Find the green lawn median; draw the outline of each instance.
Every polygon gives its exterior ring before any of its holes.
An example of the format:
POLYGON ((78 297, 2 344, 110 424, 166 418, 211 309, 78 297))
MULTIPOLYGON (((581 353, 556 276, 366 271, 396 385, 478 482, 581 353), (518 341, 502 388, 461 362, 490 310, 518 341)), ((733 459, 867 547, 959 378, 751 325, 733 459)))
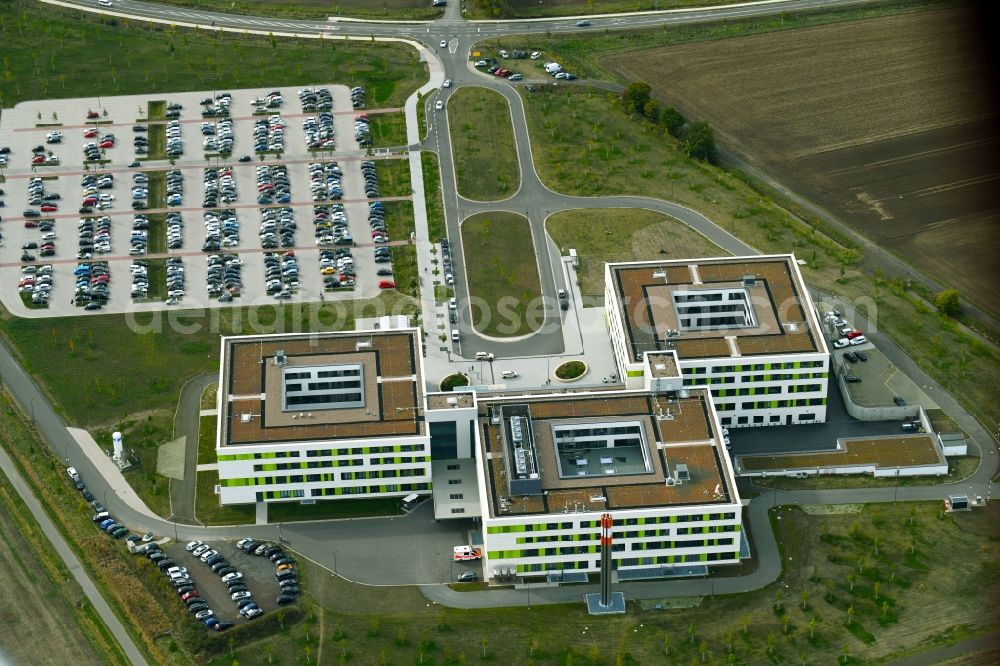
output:
POLYGON ((465 265, 476 268, 467 272, 473 323, 476 330, 488 336, 507 337, 523 336, 539 329, 544 317, 540 296, 541 292, 534 247, 528 220, 522 216, 514 213, 498 211, 474 215, 463 222, 461 228, 465 265))
POLYGON ((496 201, 510 197, 518 190, 520 183, 520 171, 508 104, 505 98, 497 92, 479 87, 464 87, 456 91, 448 101, 447 109, 458 191, 464 197, 480 201, 496 201))
POLYGON ((446 237, 446 230, 438 155, 432 152, 424 151, 421 154, 421 164, 423 176, 424 194, 427 218, 429 240, 434 244, 446 237))

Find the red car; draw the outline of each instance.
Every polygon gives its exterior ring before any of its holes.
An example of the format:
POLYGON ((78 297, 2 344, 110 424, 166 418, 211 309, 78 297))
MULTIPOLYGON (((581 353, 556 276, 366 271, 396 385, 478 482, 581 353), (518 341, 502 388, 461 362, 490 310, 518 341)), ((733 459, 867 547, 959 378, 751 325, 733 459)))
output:
POLYGON ((29 220, 24 222, 24 227, 27 228, 37 228, 38 224, 37 222, 32 220, 29 220))
POLYGON ((56 205, 51 203, 48 203, 41 205, 40 210, 43 212, 56 212, 58 209, 56 205))
MULTIPOLYGON (((848 333, 847 333, 845 337, 849 340, 853 339, 862 335, 863 335, 861 331, 855 330, 848 333)), ((41 209, 44 210, 44 207, 41 209)))
POLYGON ((97 199, 93 197, 89 197, 85 199, 84 199, 82 203, 82 206, 95 206, 97 203, 97 199))
POLYGON ((104 149, 108 149, 114 147, 114 142, 112 141, 102 141, 99 145, 100 148, 104 149))
POLYGON ((97 135, 97 130, 95 129, 90 129, 84 132, 84 138, 95 138, 97 135))
POLYGON ((32 164, 41 164, 45 162, 45 156, 43 155, 35 155, 32 159, 32 164))
POLYGON ((389 280, 383 280, 379 282, 379 289, 393 289, 397 287, 395 281, 389 280))
POLYGON ((186 593, 181 596, 182 600, 187 600, 196 597, 200 597, 199 591, 195 590, 186 593))
POLYGON ((94 111, 90 110, 92 111, 88 111, 87 115, 87 119, 91 119, 98 118, 99 116, 98 112, 94 111))

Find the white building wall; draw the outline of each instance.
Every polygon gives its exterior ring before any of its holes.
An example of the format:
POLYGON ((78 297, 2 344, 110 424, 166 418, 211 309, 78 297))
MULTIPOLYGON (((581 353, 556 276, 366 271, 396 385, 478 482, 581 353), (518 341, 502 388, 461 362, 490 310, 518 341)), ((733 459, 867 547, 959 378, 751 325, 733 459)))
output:
POLYGON ((290 501, 404 496, 412 492, 428 495, 431 491, 431 470, 429 437, 423 436, 356 440, 317 441, 261 445, 243 445, 224 448, 218 455, 221 503, 225 504, 256 503, 258 493, 270 493, 263 496, 262 501, 290 501))
MULTIPOLYGON (((681 507, 658 507, 646 509, 612 511, 614 526, 612 530, 615 568, 623 570, 691 564, 718 565, 739 562, 741 519, 741 507, 738 503, 681 507), (691 545, 702 541, 704 545, 691 545)), ((519 575, 540 576, 557 571, 595 572, 599 570, 599 520, 602 512, 501 517, 484 519, 484 577, 491 578, 495 569, 513 567, 519 575)))

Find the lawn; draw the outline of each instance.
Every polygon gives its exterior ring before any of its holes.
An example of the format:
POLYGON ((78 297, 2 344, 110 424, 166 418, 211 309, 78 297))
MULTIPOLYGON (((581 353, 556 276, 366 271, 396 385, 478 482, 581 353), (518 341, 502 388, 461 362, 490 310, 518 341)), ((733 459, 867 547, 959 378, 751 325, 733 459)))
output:
POLYGON ((388 159, 375 161, 379 187, 382 197, 411 196, 413 192, 411 183, 409 162, 405 157, 401 159, 388 159))
POLYGON ((70 424, 84 427, 113 423, 133 413, 159 409, 173 410, 180 387, 191 377, 218 370, 219 335, 353 329, 355 318, 414 311, 410 300, 390 292, 371 300, 316 304, 177 311, 129 315, 106 315, 52 319, 20 319, 6 315, 1 331, 26 370, 34 376, 70 424))
POLYGON ((221 505, 214 489, 219 482, 218 471, 198 471, 197 475, 195 509, 195 513, 198 519, 205 525, 227 525, 254 524, 256 515, 255 505, 235 505, 225 506, 221 505))
POLYGON ((392 247, 392 267, 397 290, 411 297, 416 297, 419 289, 418 267, 416 253, 416 246, 408 241, 414 230, 413 203, 409 201, 384 201, 384 206, 390 237, 394 241, 407 241, 406 245, 392 247))
POLYGON ((298 0, 294 2, 277 0, 198 0, 164 0, 163 4, 167 4, 200 9, 261 16, 285 16, 299 18, 314 18, 323 19, 333 16, 337 16, 392 20, 413 19, 431 19, 439 17, 443 12, 443 7, 434 7, 426 0, 382 0, 375 2, 368 0, 298 0))
POLYGON ((678 220, 657 212, 641 209, 581 209, 555 213, 547 219, 546 228, 551 238, 558 244, 563 255, 568 255, 570 249, 576 249, 580 262, 579 279, 582 293, 587 296, 602 296, 604 292, 604 262, 610 262, 718 256, 728 254, 706 238, 678 220))
MULTIPOLYGON (((165 150, 166 136, 166 126, 162 124, 155 124, 149 126, 147 134, 149 154, 142 157, 142 161, 151 160, 162 160, 167 158, 165 150)), ((162 181, 163 177, 162 172, 150 172, 150 183, 152 183, 154 173, 159 173, 162 181)))
POLYGON ((127 21, 48 6, 40 13, 35 2, 16 0, 0 3, 0 31, 4 36, 4 71, 0 81, 0 107, 9 107, 27 99, 86 97, 221 89, 312 85, 321 82, 366 86, 370 107, 399 106, 427 77, 427 70, 412 48, 396 43, 340 42, 207 32, 127 21), (40 52, 37 35, 43 35, 54 47, 40 52))
MULTIPOLYGON (((91 433, 103 451, 113 450, 112 432, 117 431, 122 433, 124 446, 128 449, 134 450, 140 460, 138 465, 124 471, 123 476, 129 484, 153 512, 164 517, 171 515, 169 485, 170 479, 157 473, 158 448, 173 438, 173 410, 156 410, 139 416, 119 415, 120 419, 107 427, 92 429, 91 433)), ((106 499, 99 497, 102 502, 106 499)))
POLYGON ((826 235, 819 221, 797 217, 779 205, 781 197, 760 189, 738 172, 731 172, 688 158, 678 143, 652 124, 631 118, 622 111, 614 94, 583 88, 545 88, 524 97, 536 168, 545 185, 561 193, 591 196, 630 194, 667 199, 694 209, 765 254, 793 252, 807 264, 801 267, 805 280, 858 307, 917 362, 984 423, 1000 422, 1000 404, 993 398, 992 387, 1000 382, 1000 351, 963 331, 954 321, 935 313, 921 295, 907 290, 901 280, 888 281, 859 267, 861 252, 826 235))
POLYGON ((199 440, 197 464, 209 464, 217 462, 216 453, 216 440, 217 416, 201 416, 199 424, 199 440))
POLYGON ((478 214, 466 219, 461 226, 465 265, 471 268, 467 274, 473 323, 476 330, 488 336, 509 337, 526 335, 539 328, 544 318, 544 314, 534 246, 528 221, 523 216, 508 212, 492 212, 478 214))
POLYGON ((459 194, 467 198, 480 201, 494 201, 508 198, 520 187, 520 174, 508 103, 499 93, 481 87, 462 87, 448 100, 447 111, 459 194))
POLYGON ((399 498, 377 498, 368 500, 336 500, 318 501, 314 504, 309 505, 296 502, 276 502, 268 505, 268 523, 317 520, 342 519, 365 517, 378 517, 402 515, 399 498))
POLYGON ((446 237, 446 232, 439 163, 437 153, 422 151, 421 160, 429 239, 433 244, 446 237))
POLYGON ((371 131, 373 147, 378 148, 398 147, 407 145, 406 123, 404 112, 370 114, 369 119, 369 124, 371 131))

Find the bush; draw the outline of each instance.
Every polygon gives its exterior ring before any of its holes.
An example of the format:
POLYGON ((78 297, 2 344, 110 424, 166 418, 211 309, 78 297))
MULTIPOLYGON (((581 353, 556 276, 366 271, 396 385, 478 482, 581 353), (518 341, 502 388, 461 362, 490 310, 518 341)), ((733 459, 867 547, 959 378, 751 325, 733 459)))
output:
POLYGON ((684 144, 686 153, 693 158, 699 159, 710 162, 714 162, 716 155, 716 148, 713 129, 704 121, 691 124, 684 135, 684 144))
POLYGON ((469 379, 465 374, 457 373, 448 376, 443 379, 440 385, 441 391, 451 391, 458 387, 469 386, 469 379))
POLYGON ((556 368, 555 373, 556 377, 563 380, 570 380, 580 378, 586 371, 587 367, 585 363, 581 361, 569 361, 562 364, 556 368))
POLYGON ((948 289, 939 293, 935 299, 934 304, 940 313, 953 317, 957 315, 961 311, 960 299, 960 295, 958 291, 954 289, 948 289))

